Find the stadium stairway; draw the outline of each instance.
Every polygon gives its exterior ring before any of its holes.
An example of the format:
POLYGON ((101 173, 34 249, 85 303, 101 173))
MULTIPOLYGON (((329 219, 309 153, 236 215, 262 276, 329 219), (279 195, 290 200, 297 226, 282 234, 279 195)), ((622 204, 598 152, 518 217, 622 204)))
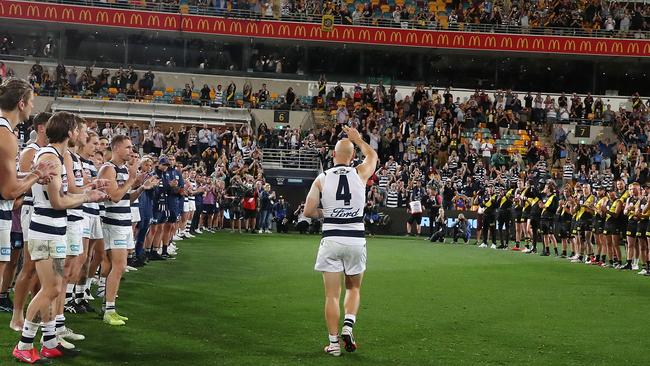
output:
POLYGON ((329 113, 324 110, 320 109, 313 109, 312 112, 314 124, 315 129, 320 129, 324 127, 330 128, 333 124, 329 113))

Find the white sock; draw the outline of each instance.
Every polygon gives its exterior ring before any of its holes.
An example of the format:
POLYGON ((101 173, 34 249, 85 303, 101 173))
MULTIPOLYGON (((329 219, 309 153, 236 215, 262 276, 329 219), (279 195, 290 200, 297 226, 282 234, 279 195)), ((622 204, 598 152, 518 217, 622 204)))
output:
POLYGON ((329 335, 328 336, 330 344, 331 345, 339 346, 338 334, 332 335, 331 334, 329 335))
POLYGON ((60 333, 62 333, 65 329, 65 318, 64 314, 57 314, 55 318, 55 329, 57 334, 60 333))
POLYGON ((20 342, 18 344, 18 350, 29 350, 33 348, 33 342, 39 328, 39 323, 34 323, 28 320, 25 320, 23 328, 20 342))
POLYGON ((97 296, 102 297, 106 296, 105 295, 106 283, 106 277, 100 277, 99 280, 97 292, 97 296))
POLYGON ((353 328, 354 324, 356 321, 356 315, 352 314, 346 314, 344 320, 344 325, 343 323, 344 328, 347 327, 351 329, 353 328))
POLYGON ((42 331, 43 335, 43 346, 50 349, 56 348, 58 344, 58 341, 56 337, 55 325, 56 325, 54 320, 47 322, 43 323, 42 331))
POLYGON ((106 306, 105 313, 114 313, 116 312, 115 307, 115 302, 106 302, 106 306))

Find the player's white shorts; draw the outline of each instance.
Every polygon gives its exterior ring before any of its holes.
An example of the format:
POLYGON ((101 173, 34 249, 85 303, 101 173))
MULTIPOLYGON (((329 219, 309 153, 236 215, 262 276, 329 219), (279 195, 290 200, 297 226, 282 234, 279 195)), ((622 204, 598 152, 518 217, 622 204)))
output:
POLYGON ((12 228, 9 227, 0 229, 0 262, 9 262, 11 255, 11 229, 12 228))
POLYGON ((192 200, 189 201, 189 212, 193 212, 196 211, 196 201, 192 199, 192 200))
POLYGON ((33 211, 33 206, 29 205, 23 205, 21 209, 21 226, 23 237, 23 241, 27 243, 28 239, 29 226, 31 219, 31 214, 33 211))
POLYGON ((141 221, 139 207, 131 207, 132 223, 137 223, 141 221))
POLYGON ((321 239, 314 270, 322 272, 343 272, 347 275, 356 275, 362 273, 366 270, 366 245, 345 245, 331 240, 325 239, 321 239))
POLYGON ((28 242, 28 248, 30 256, 33 261, 52 259, 65 259, 66 257, 67 246, 64 240, 59 239, 55 240, 45 239, 33 239, 28 242))
POLYGON ((133 233, 131 227, 124 227, 109 225, 103 225, 103 230, 104 246, 105 250, 120 249, 125 249, 129 250, 135 248, 133 233))
POLYGON ((84 214, 84 225, 82 235, 83 238, 87 238, 93 240, 99 239, 103 239, 103 233, 101 220, 100 216, 88 215, 84 214))
POLYGON ((78 256, 83 253, 83 245, 82 234, 84 226, 84 219, 79 221, 73 221, 75 222, 68 221, 66 231, 66 237, 67 247, 66 256, 78 256))

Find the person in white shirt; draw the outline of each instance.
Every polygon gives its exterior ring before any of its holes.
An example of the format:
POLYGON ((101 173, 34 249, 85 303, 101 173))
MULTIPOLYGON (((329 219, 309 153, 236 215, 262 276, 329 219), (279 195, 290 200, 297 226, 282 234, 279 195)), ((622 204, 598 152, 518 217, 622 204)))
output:
POLYGON ((484 140, 481 145, 480 149, 482 158, 484 163, 484 166, 488 167, 490 163, 491 153, 493 146, 488 140, 484 140))
POLYGON ((341 335, 345 350, 350 353, 356 350, 356 344, 352 332, 360 302, 360 288, 366 265, 365 227, 363 221, 363 213, 366 202, 365 191, 366 182, 374 174, 378 160, 377 154, 361 137, 358 130, 344 126, 343 130, 348 138, 337 141, 333 155, 335 166, 327 171, 319 175, 312 185, 307 197, 304 213, 308 218, 323 219, 323 236, 316 261, 315 270, 322 272, 325 289, 325 315, 329 336, 329 344, 323 351, 333 356, 341 356, 338 331, 340 317, 341 273, 345 275, 346 292, 345 297, 345 317, 341 335), (355 168, 349 166, 355 155, 354 145, 358 146, 365 157, 364 161, 355 168))

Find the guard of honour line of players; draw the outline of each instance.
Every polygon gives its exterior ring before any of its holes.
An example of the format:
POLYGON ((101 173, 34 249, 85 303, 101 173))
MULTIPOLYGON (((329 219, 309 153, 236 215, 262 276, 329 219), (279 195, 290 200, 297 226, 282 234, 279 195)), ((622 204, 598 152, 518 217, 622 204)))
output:
MULTIPOLYGON (((94 132, 87 131, 84 119, 68 112, 42 113, 34 118, 33 127, 37 137, 18 153, 18 144, 13 131, 17 124, 28 119, 32 111, 34 95, 31 85, 20 79, 7 79, 0 87, 0 166, 0 274, 9 266, 15 268, 23 244, 23 264, 15 282, 13 309, 10 327, 22 335, 11 353, 19 361, 32 364, 46 362, 52 358, 77 355, 80 351, 71 343, 86 338, 66 327, 64 313, 92 312, 90 286, 92 276, 100 268, 97 294, 104 298, 103 322, 112 326, 125 325, 128 318, 117 313, 116 302, 121 277, 130 261, 135 260, 136 243, 140 253, 154 260, 162 260, 173 254, 172 239, 180 226, 184 227, 192 217, 194 206, 189 198, 208 190, 208 185, 198 186, 195 171, 178 172, 172 158, 161 157, 155 164, 149 157, 141 158, 134 151, 129 137, 117 136, 112 139, 109 150, 94 132), (39 328, 42 334, 40 351, 33 345, 39 328), (134 222, 147 223, 139 226, 134 238, 134 222), (147 217, 139 218, 142 206, 147 217), (25 306, 30 293, 31 301, 25 306), (187 188, 183 190, 185 177, 187 188)), ((9 299, 4 296, 1 300, 3 309, 9 299)), ((3 287, 7 287, 9 278, 3 278, 3 287)))
MULTIPOLYGON (((13 130, 17 124, 28 119, 33 107, 33 92, 29 83, 19 79, 9 79, 0 86, 0 139, 0 159, 0 274, 8 266, 15 266, 19 252, 12 244, 24 243, 22 268, 16 280, 11 328, 22 333, 12 355, 21 362, 36 363, 63 356, 73 356, 80 353, 70 341, 81 341, 85 337, 66 327, 64 313, 95 311, 89 303, 91 279, 99 267, 98 295, 104 298, 103 321, 110 326, 124 325, 128 319, 117 312, 116 301, 121 277, 130 260, 145 253, 152 258, 168 256, 174 234, 191 219, 193 208, 186 196, 207 192, 209 185, 198 184, 204 179, 191 170, 180 174, 172 157, 162 157, 156 162, 147 157, 141 159, 126 136, 115 136, 109 147, 95 133, 87 131, 84 119, 67 112, 36 115, 33 126, 37 137, 21 151, 16 165, 18 146, 13 130), (40 352, 33 345, 39 327, 42 331, 40 352), (145 223, 134 230, 134 222, 145 223), (25 312, 25 305, 31 293, 32 297, 25 312)), ((603 183, 567 185, 560 192, 553 181, 542 183, 521 180, 514 186, 499 184, 488 186, 473 199, 479 213, 478 238, 482 239, 481 247, 487 247, 490 237, 493 249, 507 249, 511 236, 515 237, 515 250, 536 254, 538 241, 543 243, 541 255, 549 256, 552 245, 556 256, 567 257, 576 262, 630 270, 644 266, 640 274, 648 274, 650 267, 647 238, 650 213, 650 188, 618 181, 612 190, 603 183), (626 245, 626 263, 622 257, 620 247, 622 239, 626 245)), ((338 141, 334 153, 334 167, 317 176, 307 197, 304 215, 323 221, 323 232, 314 270, 322 272, 325 290, 325 318, 330 340, 324 352, 338 357, 341 353, 341 340, 345 351, 352 352, 357 348, 352 332, 359 307, 361 282, 366 266, 365 228, 363 218, 367 182, 377 166, 377 154, 361 137, 356 129, 344 128, 348 138, 338 141), (346 289, 343 328, 339 331, 342 273, 346 289), (356 154, 355 144, 366 158, 354 169, 350 164, 356 154)), ((208 221, 223 225, 221 215, 210 215, 208 221)), ((227 198, 224 187, 220 187, 222 197, 227 198)))

